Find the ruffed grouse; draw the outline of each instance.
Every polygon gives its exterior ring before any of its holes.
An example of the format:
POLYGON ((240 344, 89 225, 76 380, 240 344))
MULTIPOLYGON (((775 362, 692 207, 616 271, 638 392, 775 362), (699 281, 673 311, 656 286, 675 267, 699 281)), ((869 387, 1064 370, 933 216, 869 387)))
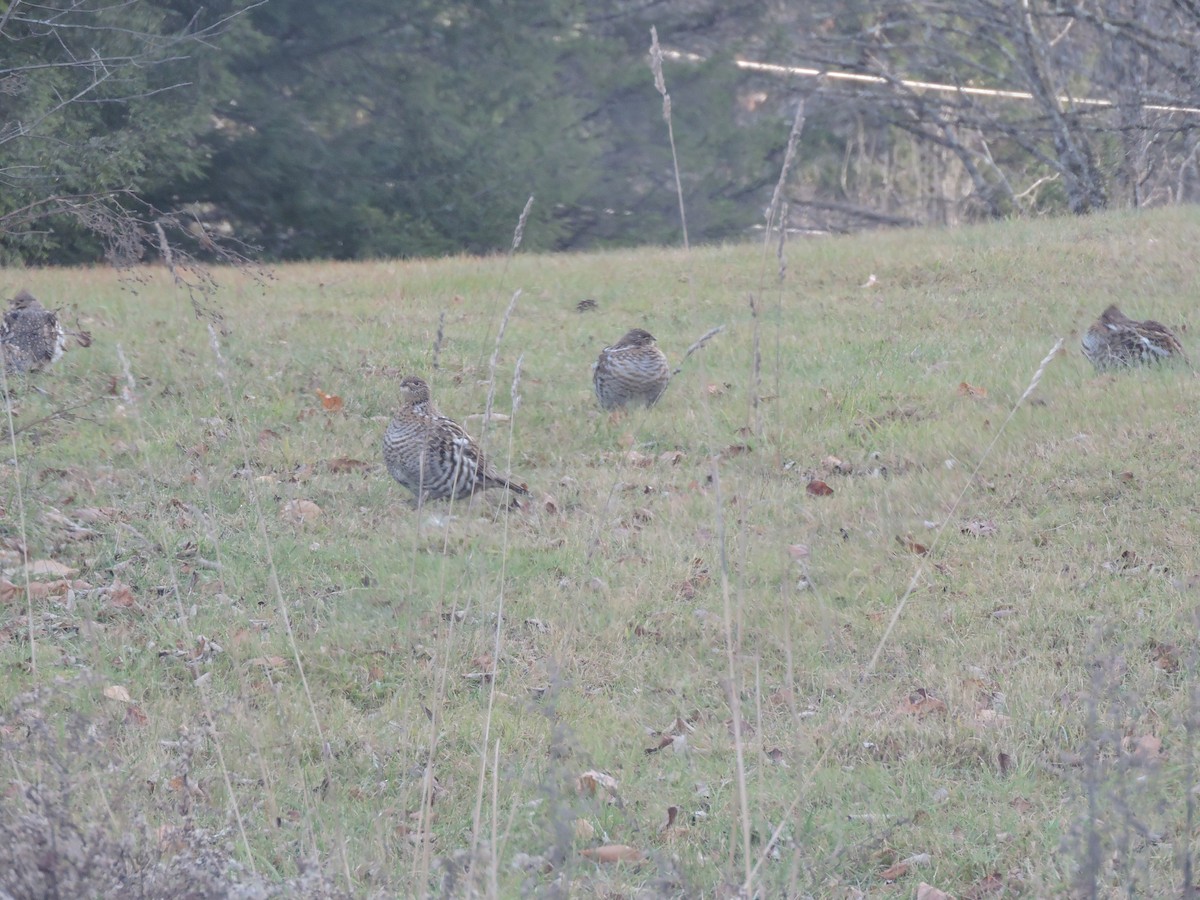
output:
POLYGON ((1138 321, 1125 316, 1116 305, 1110 305, 1084 335, 1081 342, 1083 352, 1098 371, 1157 363, 1174 358, 1186 358, 1179 340, 1169 328, 1154 320, 1138 321))
POLYGON ((401 484, 413 492, 419 502, 434 499, 461 499, 493 487, 503 487, 519 494, 529 494, 527 487, 496 471, 484 457, 479 447, 460 425, 439 413, 431 397, 429 385, 422 378, 410 375, 400 381, 402 402, 383 437, 383 455, 388 472, 401 484))
POLYGON ((671 374, 666 357, 656 344, 654 336, 642 329, 636 328, 627 332, 616 344, 602 349, 594 369, 593 382, 599 403, 604 409, 611 410, 631 404, 647 406, 653 405, 666 389, 671 374))
POLYGON ((55 313, 47 309, 27 291, 23 290, 13 298, 0 326, 0 341, 5 369, 8 374, 37 372, 62 356, 65 348, 65 332, 55 313))

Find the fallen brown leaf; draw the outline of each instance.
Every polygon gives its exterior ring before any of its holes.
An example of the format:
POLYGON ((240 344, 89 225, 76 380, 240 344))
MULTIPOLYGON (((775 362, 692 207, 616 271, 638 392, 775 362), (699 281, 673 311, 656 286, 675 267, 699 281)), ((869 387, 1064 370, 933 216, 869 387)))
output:
POLYGON ((1142 765, 1155 765, 1163 759, 1162 749, 1162 740, 1153 735, 1147 734, 1136 738, 1127 739, 1128 747, 1134 761, 1142 765))
POLYGON ((617 798, 618 781, 610 775, 594 770, 589 770, 576 778, 576 792, 582 795, 594 796, 601 792, 605 793, 611 798, 617 798))
POLYGON ((953 900, 952 895, 945 892, 922 881, 918 886, 916 893, 916 900, 953 900))
POLYGON ((675 825, 679 811, 679 806, 669 806, 666 811, 666 816, 665 821, 659 828, 660 834, 675 825))
POLYGON ((111 523, 121 518, 121 511, 113 507, 80 507, 71 511, 72 517, 79 521, 91 524, 102 523, 111 523))
POLYGON ((619 844, 614 844, 581 851, 581 855, 600 863, 607 864, 622 862, 636 863, 644 860, 644 853, 630 846, 619 844))
POLYGON ((130 608, 136 605, 136 599, 130 587, 118 580, 114 580, 113 584, 108 588, 107 599, 108 605, 120 608, 130 608))
POLYGON ((825 481, 815 479, 808 482, 806 489, 807 493, 814 496, 829 496, 835 492, 825 481))
POLYGON ((1170 673, 1177 671, 1180 665, 1178 648, 1175 644, 1160 643, 1156 641, 1151 643, 1150 651, 1154 666, 1159 670, 1170 673))
POLYGON ((980 398, 988 396, 986 388, 969 384, 970 383, 964 381, 959 384, 958 391, 959 395, 964 396, 980 397, 980 398))
POLYGON ((928 547, 914 540, 911 535, 900 536, 896 535, 896 541, 906 550, 917 555, 926 555, 929 551, 928 547))
POLYGON ((78 570, 65 565, 54 560, 36 560, 29 563, 27 567, 27 573, 29 577, 35 577, 46 575, 56 578, 68 578, 78 574, 78 570))
POLYGON ((279 656, 268 656, 264 657, 256 657, 247 661, 247 665, 258 666, 264 668, 280 668, 287 665, 287 660, 279 656))
POLYGON ((120 685, 111 685, 104 688, 102 692, 105 697, 112 700, 128 704, 132 703, 132 699, 127 689, 120 685))
POLYGON ((656 753, 665 748, 672 745, 674 741, 674 736, 667 734, 661 736, 658 744, 652 747, 645 749, 645 753, 648 755, 656 753))
POLYGON ((333 412, 337 412, 341 411, 344 405, 343 399, 340 396, 328 394, 323 391, 318 389, 315 393, 320 398, 322 406, 326 411, 333 412))
POLYGON ((997 872, 993 872, 971 886, 963 895, 963 900, 979 900, 983 898, 1004 893, 1004 878, 997 872))
POLYGON ((929 693, 925 688, 918 688, 907 697, 897 708, 897 712, 908 715, 915 715, 920 719, 934 713, 945 712, 947 708, 945 702, 929 693))
POLYGON ((638 468, 647 468, 653 465, 655 461, 655 457, 651 455, 641 453, 635 450, 629 450, 626 455, 625 460, 628 465, 638 468))
POLYGON ((294 499, 286 502, 281 508, 281 517, 294 525, 301 525, 315 520, 322 514, 322 510, 315 502, 305 499, 294 499))
POLYGON ((987 536, 996 533, 997 528, 994 522, 989 519, 984 519, 980 520, 973 520, 962 526, 961 531, 963 534, 967 534, 975 536, 987 536))

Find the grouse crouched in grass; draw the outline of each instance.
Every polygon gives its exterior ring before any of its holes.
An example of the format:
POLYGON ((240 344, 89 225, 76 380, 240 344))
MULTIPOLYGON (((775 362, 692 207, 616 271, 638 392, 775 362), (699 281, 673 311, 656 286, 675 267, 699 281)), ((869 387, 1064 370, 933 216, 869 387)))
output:
POLYGON ((55 313, 47 309, 27 291, 22 290, 13 299, 0 324, 0 342, 6 374, 25 374, 39 371, 62 356, 64 351, 66 334, 55 313))
POLYGON ((439 413, 431 398, 429 384, 419 377, 410 375, 400 381, 402 399, 401 406, 386 430, 383 441, 383 456, 388 471, 399 483, 413 492, 419 502, 434 499, 461 499, 493 487, 502 487, 523 495, 529 495, 527 487, 497 472, 488 462, 475 442, 460 425, 439 413))
POLYGON ((1137 321, 1126 316, 1114 305, 1110 305, 1082 338, 1082 351, 1099 372, 1128 367, 1160 363, 1170 359, 1187 359, 1177 337, 1169 328, 1154 320, 1137 321))
POLYGON ((665 390, 670 379, 670 371, 666 357, 656 344, 654 336, 642 329, 636 328, 627 332, 617 343, 602 350, 594 369, 593 381, 597 397, 602 408, 612 410, 632 404, 650 406, 656 402, 665 390))

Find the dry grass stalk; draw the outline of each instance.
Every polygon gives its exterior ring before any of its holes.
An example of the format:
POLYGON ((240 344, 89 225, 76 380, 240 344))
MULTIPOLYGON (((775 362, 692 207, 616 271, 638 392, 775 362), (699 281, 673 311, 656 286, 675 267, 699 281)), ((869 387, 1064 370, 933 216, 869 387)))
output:
MULTIPOLYGON (((484 733, 481 742, 480 768, 473 822, 471 858, 475 859, 478 851, 481 829, 483 792, 486 779, 487 754, 497 688, 497 670, 502 650, 502 645, 509 532, 509 504, 504 507, 501 555, 501 566, 497 596, 496 621, 493 638, 491 671, 487 675, 489 689, 487 710, 484 723, 484 733)), ((522 400, 519 392, 524 354, 516 362, 511 388, 512 412, 509 420, 508 439, 507 467, 511 469, 515 419, 522 400)), ((496 847, 496 822, 497 812, 493 804, 492 817, 492 848, 496 847)), ((495 867, 494 854, 489 872, 495 867)))
POLYGON ((445 309, 441 309, 439 313, 438 324, 433 347, 433 351, 431 367, 435 370, 439 369, 440 353, 443 345, 444 335, 445 309))
POLYGON ((530 195, 519 217, 517 225, 515 229, 510 250, 510 255, 514 254, 517 250, 522 242, 524 230, 534 201, 534 195, 530 195))
POLYGON ((486 450, 487 440, 487 431, 486 426, 490 421, 494 403, 496 385, 495 376, 500 346, 509 321, 522 292, 519 288, 513 294, 501 320, 497 333, 492 354, 489 361, 488 392, 483 421, 485 426, 480 441, 480 446, 486 450))
POLYGON ((650 67, 654 77, 655 88, 663 97, 663 117, 667 127, 680 212, 684 249, 689 250, 689 244, 684 199, 671 115, 671 100, 666 88, 662 65, 663 55, 658 39, 656 28, 651 26, 650 67))
POLYGON ((786 146, 785 155, 781 170, 768 207, 764 248, 769 243, 771 231, 776 226, 782 227, 779 215, 783 198, 783 192, 789 172, 794 160, 796 149, 805 121, 805 103, 803 99, 798 103, 796 112, 786 146))
POLYGON ((753 431, 756 436, 761 436, 762 430, 762 423, 760 403, 761 393, 761 327, 757 304, 752 292, 749 296, 749 304, 752 320, 752 343, 751 404, 753 419, 753 431))
POLYGON ((673 377, 681 372, 684 363, 693 353, 702 348, 715 336, 724 330, 725 325, 720 325, 709 329, 699 338, 691 344, 680 361, 679 365, 672 371, 671 376, 673 377))

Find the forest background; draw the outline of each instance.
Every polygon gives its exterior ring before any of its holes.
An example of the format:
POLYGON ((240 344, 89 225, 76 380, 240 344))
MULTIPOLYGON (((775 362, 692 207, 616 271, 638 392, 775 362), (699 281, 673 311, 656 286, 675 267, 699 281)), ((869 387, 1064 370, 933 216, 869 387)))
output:
POLYGON ((804 124, 786 189, 789 229, 840 232, 881 225, 948 224, 1012 216, 1194 201, 1200 188, 1196 126, 1200 118, 1200 4, 1187 0, 1008 3, 999 0, 784 3, 648 0, 588 4, 574 0, 505 0, 501 2, 221 0, 201 6, 181 0, 54 0, 0 3, 0 261, 33 263, 128 262, 177 246, 204 258, 224 244, 266 261, 411 257, 504 249, 528 196, 536 196, 523 244, 529 250, 574 250, 680 241, 679 203, 661 103, 647 61, 652 25, 662 42, 690 241, 732 240, 762 226, 800 101, 804 124))

